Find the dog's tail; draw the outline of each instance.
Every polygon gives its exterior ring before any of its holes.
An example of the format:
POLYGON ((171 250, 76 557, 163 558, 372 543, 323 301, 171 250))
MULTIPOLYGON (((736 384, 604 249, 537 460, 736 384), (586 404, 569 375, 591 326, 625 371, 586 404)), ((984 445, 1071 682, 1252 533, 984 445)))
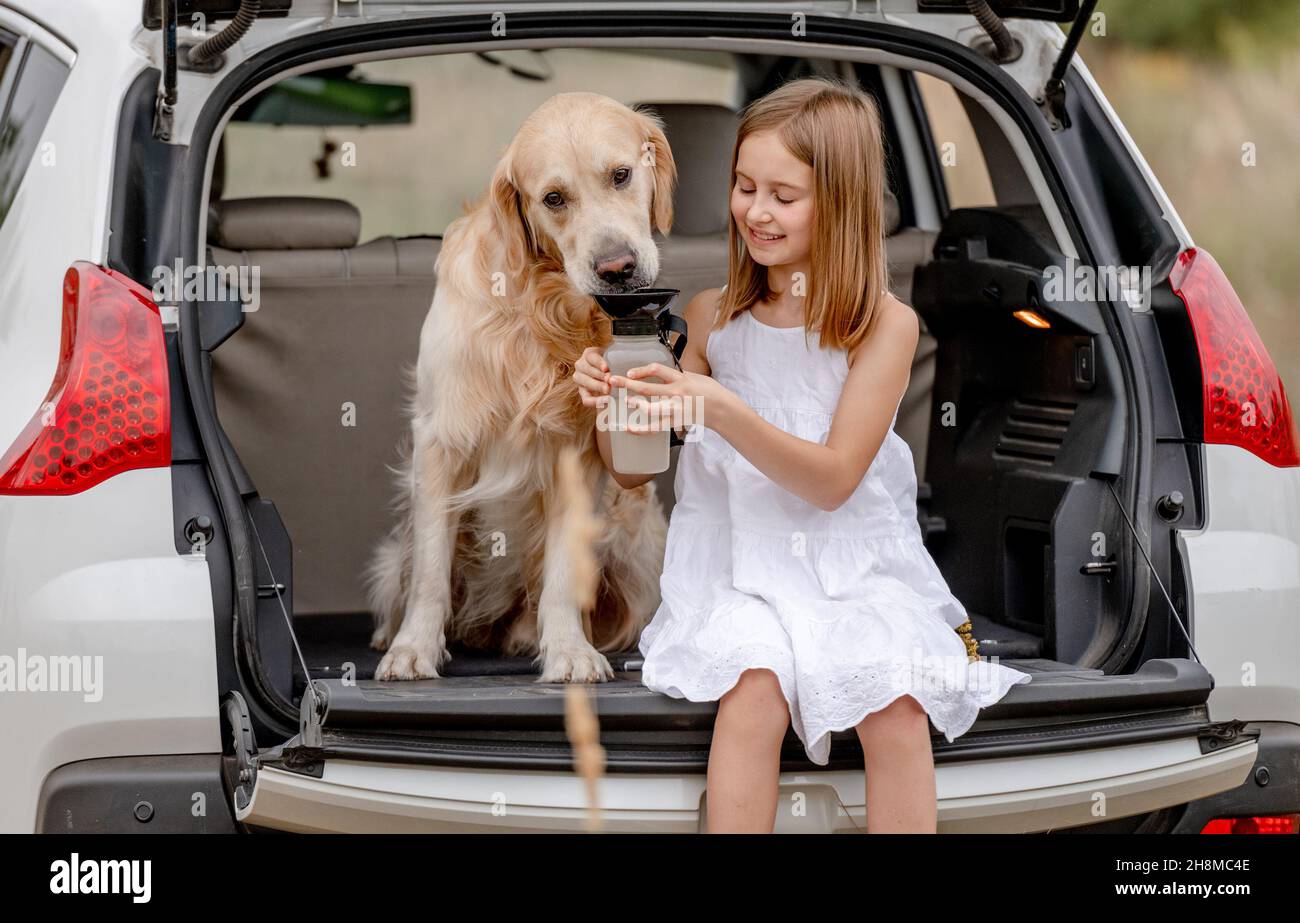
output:
POLYGON ((413 530, 411 498, 414 487, 412 463, 411 437, 408 432, 399 444, 399 463, 389 468, 396 480, 395 524, 377 545, 363 575, 369 605, 375 620, 375 639, 385 647, 396 633, 404 614, 413 560, 413 530))

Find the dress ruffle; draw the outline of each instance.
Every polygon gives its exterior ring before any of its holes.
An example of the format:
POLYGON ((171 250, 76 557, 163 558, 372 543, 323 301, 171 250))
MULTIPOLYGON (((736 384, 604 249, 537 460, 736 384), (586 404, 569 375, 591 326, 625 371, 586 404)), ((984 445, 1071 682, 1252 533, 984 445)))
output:
POLYGON ((802 556, 792 553, 790 539, 736 529, 723 522, 707 526, 695 525, 669 537, 659 611, 641 636, 645 685, 690 701, 715 701, 733 687, 745 668, 768 668, 777 676, 790 709, 793 727, 813 764, 828 763, 831 732, 849 729, 906 693, 916 698, 949 742, 967 731, 982 708, 1001 699, 1012 685, 1030 681, 1030 675, 987 660, 969 661, 965 644, 953 629, 968 618, 963 607, 929 572, 937 568, 917 537, 884 535, 861 538, 808 535, 802 556), (717 550, 729 546, 730 568, 718 568, 717 550))

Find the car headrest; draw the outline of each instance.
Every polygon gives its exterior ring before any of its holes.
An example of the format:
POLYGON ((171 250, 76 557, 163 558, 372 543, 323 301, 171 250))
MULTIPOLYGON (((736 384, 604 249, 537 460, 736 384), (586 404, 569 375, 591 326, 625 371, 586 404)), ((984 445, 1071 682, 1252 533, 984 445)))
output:
POLYGON ((680 103, 641 103, 662 118, 666 135, 678 170, 678 182, 674 205, 673 235, 711 235, 725 232, 728 228, 731 155, 738 125, 738 116, 733 110, 723 105, 680 103))
POLYGON ((232 250, 254 250, 343 249, 356 247, 360 234, 360 213, 356 206, 344 200, 312 197, 279 196, 221 200, 209 207, 208 244, 232 250))
MULTIPOLYGON (((710 235, 724 232, 728 229, 731 180, 730 171, 731 156, 739 121, 737 113, 725 106, 709 104, 665 103, 640 103, 661 116, 678 171, 678 183, 674 206, 673 234, 710 235)), ((885 236, 897 232, 901 220, 899 202, 888 188, 885 192, 885 236)))
POLYGON ((884 193, 884 236, 891 236, 897 231, 901 220, 900 206, 896 197, 891 190, 886 189, 884 193))

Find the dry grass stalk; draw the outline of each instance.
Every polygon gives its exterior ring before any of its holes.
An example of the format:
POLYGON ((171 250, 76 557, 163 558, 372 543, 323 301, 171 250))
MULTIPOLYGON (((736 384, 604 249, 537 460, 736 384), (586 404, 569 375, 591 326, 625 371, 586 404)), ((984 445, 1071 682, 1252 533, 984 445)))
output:
POLYGON ((599 832, 603 826, 598 796, 598 784, 605 768, 605 753, 599 742, 599 722, 590 702, 590 693, 586 685, 571 684, 566 687, 566 732, 573 750, 575 770, 583 780, 587 791, 588 812, 586 826, 588 832, 599 832))
MULTIPOLYGON (((596 603, 600 573, 594 545, 602 526, 602 520, 594 514, 594 501, 582 477, 577 451, 567 446, 559 456, 557 492, 564 507, 564 526, 565 544, 570 558, 575 601, 583 613, 584 630, 589 640, 593 638, 589 616, 596 603)), ((603 826, 598 797, 598 784, 605 767, 605 753, 599 742, 599 721, 592 706, 589 689, 585 685, 571 684, 566 687, 565 712, 565 730, 573 751, 575 772, 583 779, 587 794, 588 809, 586 828, 589 832, 599 832, 603 826)))

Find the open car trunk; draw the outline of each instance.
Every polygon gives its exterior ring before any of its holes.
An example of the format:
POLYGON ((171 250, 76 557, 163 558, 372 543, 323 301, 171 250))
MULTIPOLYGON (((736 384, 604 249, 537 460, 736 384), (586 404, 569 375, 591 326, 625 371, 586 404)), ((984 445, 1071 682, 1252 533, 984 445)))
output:
MULTIPOLYGON (((1132 583, 1145 565, 1103 480, 1117 475, 1132 428, 1127 423, 1115 354, 1096 304, 1071 303, 1036 289, 1045 266, 1065 261, 1048 246, 1037 216, 1024 210, 956 209, 933 241, 929 258, 911 269, 911 298, 927 327, 904 408, 928 426, 917 512, 927 546, 969 612, 980 653, 1033 675, 1032 683, 1014 686, 957 742, 935 737, 936 758, 984 750, 1001 754, 1216 734, 1204 707, 1214 682, 1206 670, 1173 647, 1109 673, 1086 661, 1091 645, 1124 632, 1132 583), (1010 313, 1023 305, 1048 322, 1048 329, 1027 325, 1010 313), (1104 555, 1096 554, 1096 535, 1107 537, 1104 555)), ((342 376, 359 407, 398 406, 397 376, 353 373, 347 361, 405 342, 413 362, 415 338, 402 335, 422 321, 433 280, 417 275, 409 292, 403 292, 400 266, 386 303, 405 305, 395 328, 352 323, 353 280, 340 279, 332 297, 323 297, 320 279, 263 277, 263 303, 214 354, 213 377, 222 423, 239 458, 256 458, 257 473, 240 472, 258 543, 259 627, 263 658, 277 687, 299 704, 307 682, 286 626, 290 614, 304 662, 322 697, 315 744, 294 743, 285 760, 312 763, 312 754, 373 755, 395 745, 406 759, 449 758, 539 766, 568 765, 563 685, 538 683, 534 662, 455 647, 442 679, 382 684, 372 679, 380 654, 367 647, 372 626, 358 582, 370 545, 355 534, 387 529, 389 480, 360 489, 351 466, 340 481, 337 464, 383 428, 371 421, 354 434, 327 415, 304 423, 288 398, 254 387, 267 373, 266 356, 279 356, 269 375, 325 392, 342 376), (286 517, 253 483, 293 508, 286 517)), ((640 653, 634 649, 609 656, 617 679, 593 688, 611 769, 704 768, 715 704, 679 700, 648 691, 639 681, 640 653)), ((832 768, 861 760, 855 736, 848 730, 833 740, 832 768)), ((437 248, 434 239, 373 242, 357 250, 406 247, 437 248)), ((789 766, 808 766, 792 731, 785 752, 789 766)), ((399 418, 369 454, 383 459, 401 424, 399 418)), ((671 505, 672 468, 655 482, 665 505, 671 505)), ((236 259, 216 248, 217 263, 236 259)), ((261 254, 268 264, 287 255, 261 254)))
MULTIPOLYGON (((442 810, 417 800, 402 767, 571 770, 574 760, 564 728, 565 686, 539 683, 532 661, 454 647, 441 679, 378 684, 361 576, 376 542, 391 525, 395 486, 387 471, 405 426, 403 366, 411 366, 434 289, 438 236, 359 238, 355 208, 338 200, 225 201, 214 178, 206 257, 208 265, 261 268, 260 306, 251 312, 230 301, 199 304, 203 383, 217 417, 220 444, 250 529, 246 556, 257 582, 254 615, 234 628, 237 644, 252 645, 256 692, 299 708, 298 734, 266 737, 268 709, 236 692, 226 697, 223 712, 236 811, 242 821, 285 829, 317 829, 310 817, 325 800, 349 806, 323 829, 375 829, 442 810), (276 228, 273 245, 257 228, 276 228)), ((927 547, 970 616, 980 654, 1033 675, 1032 683, 1015 685, 958 740, 933 739, 936 763, 1009 759, 1170 744, 1171 749, 1128 765, 1134 778, 1159 771, 1179 778, 1153 806, 1174 804, 1229 787, 1249 770, 1251 753, 1220 762, 1215 755, 1240 743, 1237 722, 1212 723, 1206 705, 1213 681, 1160 612, 1159 630, 1147 631, 1152 579, 1127 519, 1138 517, 1132 459, 1156 440, 1134 424, 1131 353, 1119 349, 1102 300, 1077 301, 1043 289, 1044 270, 1067 265, 1037 204, 951 210, 938 233, 908 225, 909 208, 897 209, 886 239, 893 291, 917 310, 924 327, 897 427, 917 462, 919 524, 927 547)), ((704 773, 716 706, 653 694, 640 683, 640 653, 609 654, 617 679, 590 687, 610 775, 704 773)), ((677 203, 683 231, 661 242, 664 270, 656 286, 682 289, 676 310, 725 278, 726 233, 688 216, 699 195, 677 203)), ((719 107, 657 105, 675 149, 674 130, 734 132, 734 114, 719 107)), ((863 768, 857 738, 851 730, 834 735, 827 772, 863 768)), ((792 731, 782 753, 783 770, 814 772, 792 731)), ((1163 549, 1174 599, 1186 594, 1174 555, 1163 549)), ((673 501, 671 467, 654 482, 668 514, 673 501)), ((1016 817, 1006 829, 1033 829, 1034 817, 1016 817)))

